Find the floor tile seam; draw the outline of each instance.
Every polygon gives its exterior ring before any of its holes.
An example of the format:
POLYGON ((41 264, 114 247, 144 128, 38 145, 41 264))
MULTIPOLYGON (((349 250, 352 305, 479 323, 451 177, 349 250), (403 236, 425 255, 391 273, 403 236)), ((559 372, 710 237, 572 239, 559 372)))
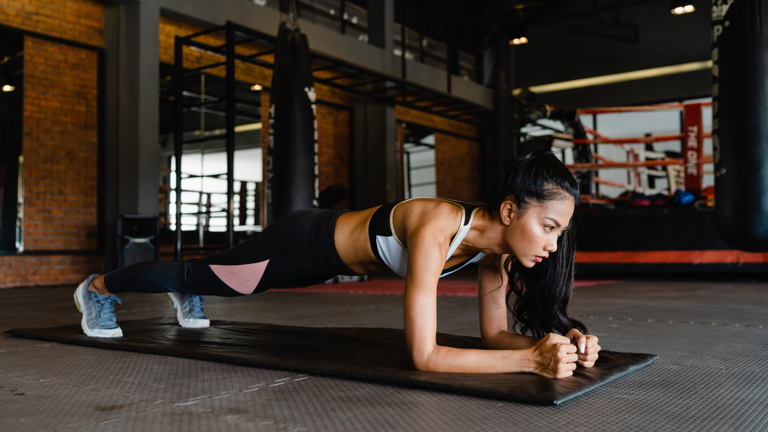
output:
MULTIPOLYGON (((185 402, 176 402, 175 404, 181 405, 186 404, 196 404, 196 401, 203 401, 207 399, 214 400, 226 397, 236 393, 244 394, 249 393, 263 389, 268 389, 271 387, 280 387, 292 381, 302 381, 311 377, 309 374, 302 374, 295 377, 282 378, 274 380, 272 380, 273 384, 268 384, 267 382, 251 385, 247 387, 237 386, 230 387, 226 390, 222 390, 217 394, 203 395, 185 399, 185 402)), ((270 371, 283 372, 288 374, 292 374, 295 372, 272 370, 270 371)), ((246 369, 259 369, 249 367, 246 369)))
MULTIPOLYGON (((601 319, 609 321, 618 321, 638 323, 680 324, 687 325, 698 325, 709 326, 730 327, 748 329, 764 329, 768 330, 768 324, 754 324, 750 323, 746 324, 736 323, 729 323, 705 321, 687 321, 660 319, 631 318, 609 317, 607 319, 604 317, 597 317, 597 319, 601 319)), ((595 315, 587 315, 583 316, 578 316, 577 318, 583 319, 588 316, 588 319, 594 319, 595 315)))
MULTIPOLYGON (((620 311, 625 309, 636 308, 638 307, 638 302, 633 302, 635 303, 610 309, 593 311, 577 315, 575 317, 579 318, 590 315, 594 315, 603 314, 616 311, 620 311)), ((669 299, 665 299, 663 300, 642 300, 640 306, 652 306, 657 305, 661 303, 666 305, 669 303, 669 299)), ((677 300, 686 299, 685 295, 671 300, 677 300)))
MULTIPOLYGON (((154 405, 164 401, 150 402, 147 400, 148 395, 138 394, 117 388, 108 388, 103 385, 94 384, 90 385, 84 385, 71 381, 63 379, 50 378, 43 381, 31 381, 34 382, 45 382, 49 385, 68 386, 83 389, 89 389, 108 394, 114 394, 131 399, 138 398, 139 401, 154 405)), ((204 400, 205 398, 214 400, 220 398, 223 394, 244 393, 255 391, 252 387, 269 389, 271 387, 281 387, 289 382, 302 381, 315 376, 307 374, 302 374, 284 379, 273 380, 273 385, 266 382, 254 385, 248 387, 234 386, 225 390, 221 390, 219 394, 204 395, 186 399, 183 401, 188 401, 196 399, 204 400)), ((25 376, 10 373, 4 375, 23 380, 29 380, 33 378, 33 375, 25 376)), ((165 405, 182 406, 185 402, 178 401, 174 402, 168 401, 165 405)), ((285 371, 277 371, 289 374, 293 374, 293 372, 285 371)), ((131 382, 132 385, 136 383, 131 382)))
MULTIPOLYGON (((44 343, 36 343, 33 345, 26 345, 19 348, 0 348, 0 354, 22 351, 28 349, 38 347, 48 347, 52 346, 67 345, 54 342, 48 342, 44 343)), ((40 342, 36 340, 20 338, 11 335, 7 335, 20 343, 27 342, 40 342)))
MULTIPOLYGON (((685 300, 690 299, 691 296, 696 296, 708 293, 714 290, 727 288, 714 288, 712 289, 677 295, 675 295, 661 299, 647 299, 643 298, 634 300, 650 304, 665 303, 675 302, 681 300, 685 300)), ((622 300, 625 301, 633 301, 631 300, 622 300)), ((629 307, 634 307, 632 306, 626 306, 629 307)))
POLYGON ((639 307, 660 306, 664 308, 714 308, 740 311, 745 305, 755 310, 761 309, 768 303, 768 299, 757 301, 748 298, 727 302, 720 301, 721 299, 713 298, 706 301, 700 301, 703 299, 692 299, 689 297, 681 297, 683 298, 650 300, 644 299, 604 298, 597 299, 603 303, 595 305, 594 299, 572 299, 571 306, 578 307, 580 303, 584 303, 596 308, 603 307, 615 307, 619 308, 632 307, 639 307))
POLYGON ((575 318, 582 319, 585 317, 589 316, 593 316, 601 314, 613 312, 618 311, 625 309, 636 307, 637 306, 631 305, 627 305, 629 306, 624 306, 603 311, 592 311, 587 313, 581 314, 574 316, 575 318))

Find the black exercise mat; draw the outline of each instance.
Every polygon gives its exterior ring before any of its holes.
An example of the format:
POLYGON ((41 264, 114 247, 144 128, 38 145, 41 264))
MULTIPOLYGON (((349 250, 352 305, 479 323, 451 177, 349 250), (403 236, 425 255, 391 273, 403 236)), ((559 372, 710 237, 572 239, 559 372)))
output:
MULTIPOLYGON (((314 328, 238 322, 214 321, 209 329, 184 329, 174 319, 162 318, 121 322, 124 338, 91 338, 84 335, 79 325, 49 328, 5 330, 15 336, 77 345, 223 362, 255 367, 398 385, 517 402, 550 405, 558 405, 653 363, 659 356, 603 351, 594 368, 577 368, 573 377, 557 380, 530 374, 458 374, 415 371, 411 369, 402 330, 375 328, 314 328)), ((438 333, 437 344, 462 348, 481 348, 480 339, 438 333)))

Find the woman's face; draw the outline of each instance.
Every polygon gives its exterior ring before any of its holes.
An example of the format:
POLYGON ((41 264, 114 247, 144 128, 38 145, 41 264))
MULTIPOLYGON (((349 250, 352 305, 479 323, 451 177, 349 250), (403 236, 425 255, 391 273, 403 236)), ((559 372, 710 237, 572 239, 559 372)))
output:
POLYGON ((530 268, 541 262, 557 250, 557 241, 560 235, 567 229, 575 208, 575 203, 572 197, 563 195, 561 199, 551 200, 544 203, 531 205, 522 213, 514 202, 502 204, 502 221, 506 226, 504 230, 504 239, 513 256, 525 267, 530 268))

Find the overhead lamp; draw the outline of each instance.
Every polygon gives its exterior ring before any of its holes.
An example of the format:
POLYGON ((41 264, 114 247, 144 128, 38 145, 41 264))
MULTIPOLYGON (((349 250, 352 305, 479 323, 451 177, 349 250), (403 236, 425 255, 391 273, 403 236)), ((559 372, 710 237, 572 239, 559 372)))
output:
POLYGON ((11 85, 5 85, 2 87, 2 91, 5 92, 11 92, 15 90, 15 87, 11 85))
POLYGON ((522 27, 516 27, 511 30, 509 34, 509 45, 520 45, 525 44, 529 42, 527 29, 522 27))
POLYGON ((522 45, 526 44, 531 41, 528 37, 528 29, 525 27, 521 27, 517 26, 511 28, 508 33, 509 39, 509 45, 522 45))
POLYGON ((262 86, 258 84, 255 84, 250 87, 250 90, 254 91, 258 91, 262 90, 263 87, 262 86))
POLYGON ((695 7, 691 4, 690 5, 690 0, 671 0, 671 13, 674 15, 680 15, 690 13, 695 11, 695 7))

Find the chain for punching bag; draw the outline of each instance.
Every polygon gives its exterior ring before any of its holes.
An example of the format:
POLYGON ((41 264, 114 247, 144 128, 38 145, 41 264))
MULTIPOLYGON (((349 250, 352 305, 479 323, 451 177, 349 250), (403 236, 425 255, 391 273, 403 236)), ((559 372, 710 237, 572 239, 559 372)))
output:
POLYGON ((723 239, 730 246, 744 251, 768 252, 768 94, 766 86, 768 74, 768 0, 713 0, 712 7, 713 147, 715 170, 716 217, 718 229, 723 239))
POLYGON ((270 98, 266 182, 267 223, 271 223, 293 211, 317 207, 318 185, 317 130, 315 96, 307 37, 300 32, 294 0, 288 4, 287 11, 283 11, 283 19, 280 25, 277 38, 270 98))

